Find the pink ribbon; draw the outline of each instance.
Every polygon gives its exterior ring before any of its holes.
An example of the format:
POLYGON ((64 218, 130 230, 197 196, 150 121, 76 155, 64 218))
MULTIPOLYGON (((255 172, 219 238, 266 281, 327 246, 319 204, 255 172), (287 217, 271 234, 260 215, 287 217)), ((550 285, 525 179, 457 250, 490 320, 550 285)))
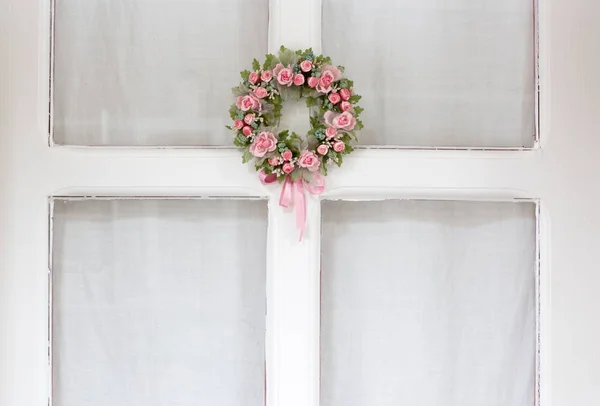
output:
MULTIPOLYGON (((296 218, 296 225, 300 232, 299 240, 301 241, 306 227, 306 201, 305 190, 314 195, 319 195, 324 192, 325 184, 324 178, 316 171, 312 181, 307 182, 302 178, 292 181, 290 176, 286 176, 282 189, 279 202, 280 206, 287 208, 295 204, 296 218)), ((262 169, 259 173, 259 178, 263 184, 273 183, 277 180, 277 176, 272 174, 266 175, 262 169)))

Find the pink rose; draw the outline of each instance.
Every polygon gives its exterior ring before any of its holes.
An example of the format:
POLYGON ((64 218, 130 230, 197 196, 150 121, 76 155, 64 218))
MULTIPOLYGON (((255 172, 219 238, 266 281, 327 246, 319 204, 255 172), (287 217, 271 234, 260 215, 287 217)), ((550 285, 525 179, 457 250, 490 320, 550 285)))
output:
POLYGON ((252 128, 249 126, 245 126, 242 131, 245 136, 250 136, 252 132, 252 128))
POLYGON ((317 171, 320 165, 320 160, 318 156, 314 153, 306 150, 302 152, 302 153, 298 161, 299 166, 307 169, 312 172, 317 171))
POLYGON ((294 77, 293 81, 294 85, 299 86, 303 85, 305 83, 305 79, 303 75, 301 74, 296 74, 294 77))
POLYGON ((342 100, 346 101, 350 99, 351 95, 351 91, 349 89, 345 88, 339 90, 339 92, 342 99, 342 100))
POLYGON ((285 86, 291 86, 293 82, 293 78, 294 76, 292 70, 288 64, 287 68, 281 64, 277 64, 273 71, 273 73, 277 79, 278 83, 285 86))
POLYGON ((304 72, 309 72, 312 68, 312 62, 309 60, 305 60, 300 63, 300 69, 304 72))
POLYGON ((257 98, 261 99, 267 96, 268 94, 268 92, 265 88, 261 87, 257 87, 254 92, 254 94, 257 98))
POLYGON ((272 156, 274 157, 269 158, 268 163, 272 166, 276 166, 280 164, 280 157, 276 156, 272 156))
POLYGON ((238 130, 242 129, 244 126, 244 122, 241 120, 235 120, 234 123, 234 127, 238 130))
POLYGON ((272 72, 268 70, 266 70, 261 73, 261 80, 265 82, 269 82, 272 78, 272 72))
POLYGON ((327 125, 340 129, 349 131, 353 129, 356 124, 356 120, 350 112, 346 111, 340 114, 336 114, 335 112, 331 111, 327 111, 324 115, 324 120, 327 125))
POLYGON ((266 153, 275 151, 277 142, 276 138, 274 134, 270 132, 263 131, 256 137, 253 143, 249 149, 250 153, 256 157, 260 158, 264 157, 266 153))
POLYGON ((345 145, 343 141, 337 140, 333 145, 333 147, 334 151, 339 152, 340 152, 344 151, 345 147, 345 145))
POLYGON ((316 88, 320 93, 325 93, 325 94, 331 91, 332 87, 331 85, 333 81, 334 77, 332 73, 328 71, 324 72, 323 71, 318 81, 316 88))
POLYGON ((255 115, 252 113, 246 114, 243 121, 247 124, 250 125, 255 121, 255 115))
POLYGON ((248 80, 251 84, 255 84, 258 82, 259 78, 259 76, 257 72, 251 72, 249 76, 248 80))
POLYGON ((260 102, 255 96, 251 95, 248 95, 244 96, 238 96, 236 104, 237 108, 243 111, 247 111, 251 109, 254 110, 260 111, 261 110, 261 106, 260 102))
POLYGON ((332 93, 330 94, 329 94, 328 98, 331 103, 335 105, 341 101, 341 98, 339 94, 337 93, 332 93))
POLYGON ((330 127, 335 127, 333 124, 333 119, 338 116, 337 115, 334 111, 328 110, 324 115, 323 117, 326 125, 330 127))
POLYGON ((287 161, 289 161, 291 160, 293 155, 291 150, 287 150, 282 153, 282 158, 287 161))
POLYGON ((327 65, 322 67, 322 74, 325 72, 331 72, 333 76, 333 81, 337 81, 341 79, 342 75, 341 71, 335 66, 331 65, 327 65))
POLYGON ((333 121, 334 127, 350 131, 351 130, 353 130, 356 124, 356 120, 352 114, 347 111, 340 114, 340 115, 333 119, 333 121))
POLYGON ((331 65, 327 65, 322 67, 321 75, 319 78, 319 82, 316 88, 319 92, 324 93, 328 93, 331 89, 331 84, 337 80, 341 79, 341 71, 336 67, 331 65))
POLYGON ((326 130, 326 135, 327 139, 329 139, 334 138, 337 134, 337 129, 333 127, 328 127, 326 130))
POLYGON ((308 83, 309 87, 314 88, 319 83, 319 79, 311 76, 311 77, 308 78, 308 83))
POLYGON ((347 101, 342 101, 340 105, 340 107, 343 112, 348 111, 352 109, 353 105, 347 101))
POLYGON ((326 155, 328 152, 329 146, 326 144, 322 144, 317 147, 317 152, 322 155, 326 155))
POLYGON ((289 173, 293 172, 294 169, 294 165, 292 163, 288 162, 286 162, 283 166, 282 168, 284 173, 290 174, 289 173))

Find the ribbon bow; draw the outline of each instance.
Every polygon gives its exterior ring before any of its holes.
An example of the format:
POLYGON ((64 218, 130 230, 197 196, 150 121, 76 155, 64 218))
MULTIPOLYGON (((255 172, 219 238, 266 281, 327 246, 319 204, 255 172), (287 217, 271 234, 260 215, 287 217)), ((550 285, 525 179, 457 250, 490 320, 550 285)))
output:
MULTIPOLYGON (((324 178, 316 171, 312 181, 308 182, 301 177, 294 182, 289 175, 285 178, 280 196, 279 205, 286 208, 290 207, 295 203, 296 219, 296 225, 300 232, 299 240, 301 241, 306 227, 306 201, 305 190, 314 195, 319 195, 324 192, 325 184, 324 178)), ((261 169, 258 176, 263 184, 269 184, 275 182, 278 177, 274 174, 267 174, 261 169)))

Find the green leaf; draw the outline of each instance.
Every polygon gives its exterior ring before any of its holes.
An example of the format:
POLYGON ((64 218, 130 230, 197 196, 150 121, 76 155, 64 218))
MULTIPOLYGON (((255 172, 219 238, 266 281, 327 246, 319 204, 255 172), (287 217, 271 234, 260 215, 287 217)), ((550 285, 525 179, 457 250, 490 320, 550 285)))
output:
POLYGON ((364 126, 361 120, 357 119, 356 121, 356 125, 359 129, 363 129, 364 127, 364 126))
POLYGON ((350 103, 354 104, 358 103, 359 100, 361 100, 362 96, 355 94, 356 95, 352 95, 349 100, 350 102, 350 103))
POLYGON ((242 79, 244 80, 248 80, 249 76, 251 72, 249 70, 245 70, 240 73, 242 79))
POLYGON ((252 63, 252 69, 255 71, 259 71, 260 69, 260 62, 255 58, 252 63))
POLYGON ((295 170, 291 173, 291 180, 294 181, 298 180, 301 176, 302 174, 301 170, 297 170, 299 169, 295 170))
POLYGON ((234 145, 244 148, 247 146, 249 140, 243 134, 239 134, 238 132, 238 134, 234 139, 234 145))
POLYGON ((317 105, 317 99, 314 97, 310 96, 306 98, 306 105, 307 107, 311 107, 317 105))
POLYGON ((323 164, 320 166, 319 171, 323 176, 327 176, 327 168, 325 164, 325 158, 323 158, 323 164))
POLYGON ((338 159, 336 163, 338 167, 342 167, 341 166, 343 162, 343 157, 341 153, 338 153, 337 156, 338 159))
POLYGON ((235 104, 230 107, 229 112, 231 119, 234 120, 236 119, 238 111, 237 106, 235 104))
POLYGON ((295 53, 295 52, 288 49, 282 46, 280 50, 279 58, 281 63, 285 66, 295 64, 298 59, 298 57, 295 53))
POLYGON ((263 69, 268 70, 268 69, 272 69, 276 64, 276 59, 275 55, 271 54, 267 54, 266 57, 265 61, 263 65, 263 69))
POLYGON ((224 126, 229 130, 233 130, 233 127, 232 127, 228 125, 224 126))
POLYGON ((245 150, 242 157, 242 163, 246 163, 250 161, 253 157, 249 150, 245 150))
POLYGON ((355 116, 358 117, 358 115, 360 115, 364 110, 364 109, 358 106, 355 106, 354 109, 355 116))

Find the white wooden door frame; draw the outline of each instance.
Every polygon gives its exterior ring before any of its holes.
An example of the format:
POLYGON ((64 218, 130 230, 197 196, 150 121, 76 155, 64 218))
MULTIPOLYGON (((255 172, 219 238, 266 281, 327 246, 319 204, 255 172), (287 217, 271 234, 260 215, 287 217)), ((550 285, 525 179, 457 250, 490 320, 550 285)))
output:
MULTIPOLYGON (((73 148, 48 146, 49 0, 0 0, 0 279, 0 404, 8 406, 40 406, 48 404, 50 381, 48 362, 48 198, 52 196, 261 196, 270 198, 268 260, 267 371, 267 401, 269 406, 318 406, 319 393, 319 268, 320 200, 309 197, 307 236, 298 244, 292 217, 277 206, 278 188, 261 185, 248 167, 240 164, 239 152, 229 149, 197 149, 73 148)), ((599 274, 595 259, 600 221, 600 194, 598 186, 600 139, 595 121, 600 110, 600 81, 595 77, 600 70, 597 40, 600 36, 600 3, 596 0, 542 0, 539 5, 541 97, 540 106, 540 147, 529 151, 360 150, 347 160, 342 170, 331 172, 323 199, 362 199, 406 198, 488 200, 540 199, 540 349, 540 405, 596 404, 600 394, 600 353, 595 348, 600 339, 600 327, 590 312, 600 307, 599 274)), ((321 0, 271 0, 269 47, 272 52, 280 45, 320 48, 321 0)))

